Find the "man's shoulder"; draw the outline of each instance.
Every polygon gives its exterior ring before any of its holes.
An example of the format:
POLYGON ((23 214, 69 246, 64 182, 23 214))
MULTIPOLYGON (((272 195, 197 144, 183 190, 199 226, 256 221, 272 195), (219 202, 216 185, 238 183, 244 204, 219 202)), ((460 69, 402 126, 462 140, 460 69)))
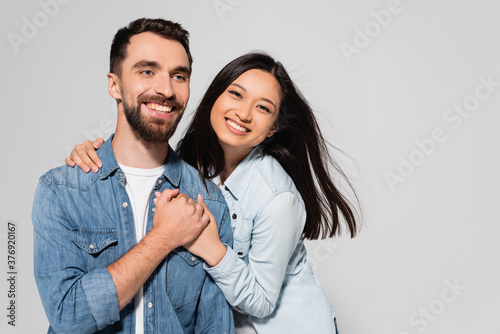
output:
POLYGON ((201 194, 205 200, 219 201, 225 204, 225 201, 221 191, 212 181, 206 179, 205 182, 196 169, 187 163, 181 160, 182 172, 181 184, 186 190, 190 192, 189 195, 194 198, 199 194, 201 194))
POLYGON ((75 188, 84 191, 90 189, 92 185, 95 181, 99 179, 101 175, 101 170, 97 173, 90 172, 88 173, 83 172, 80 168, 76 167, 70 167, 66 165, 62 165, 62 166, 52 169, 47 172, 40 177, 40 183, 44 184, 50 187, 62 187, 75 188))

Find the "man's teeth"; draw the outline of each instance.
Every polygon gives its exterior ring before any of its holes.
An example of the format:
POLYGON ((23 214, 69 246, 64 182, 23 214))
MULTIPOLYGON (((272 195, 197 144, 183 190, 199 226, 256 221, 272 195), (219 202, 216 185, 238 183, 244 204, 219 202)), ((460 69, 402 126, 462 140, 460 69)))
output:
POLYGON ((152 109, 161 113, 168 113, 172 111, 172 106, 167 106, 161 105, 154 103, 149 103, 147 104, 148 108, 152 109))
POLYGON ((248 132, 249 130, 241 126, 240 126, 232 121, 228 119, 227 118, 227 123, 233 128, 239 131, 244 132, 248 132))

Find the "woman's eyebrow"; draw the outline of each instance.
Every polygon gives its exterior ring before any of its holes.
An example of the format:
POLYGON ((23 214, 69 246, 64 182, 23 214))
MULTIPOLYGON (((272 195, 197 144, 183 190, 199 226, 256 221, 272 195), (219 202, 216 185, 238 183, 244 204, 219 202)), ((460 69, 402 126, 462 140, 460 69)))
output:
POLYGON ((239 84, 235 83, 232 83, 230 84, 238 87, 244 91, 245 93, 246 91, 246 89, 244 87, 239 84))
MULTIPOLYGON (((273 105, 274 108, 276 108, 276 106, 274 102, 267 98, 263 97, 260 98, 260 99, 269 103, 273 105)), ((239 84, 235 83, 231 83, 231 85, 236 86, 243 90, 245 92, 247 92, 245 88, 239 84)))

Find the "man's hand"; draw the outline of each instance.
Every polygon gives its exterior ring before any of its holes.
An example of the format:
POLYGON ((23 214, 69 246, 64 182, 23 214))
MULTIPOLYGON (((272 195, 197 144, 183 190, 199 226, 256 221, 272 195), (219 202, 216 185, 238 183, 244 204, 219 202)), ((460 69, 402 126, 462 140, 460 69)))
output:
POLYGON ((185 244, 197 237, 210 221, 210 216, 206 213, 203 205, 194 201, 185 194, 180 194, 178 189, 173 190, 167 189, 160 196, 155 199, 156 206, 155 213, 153 220, 153 228, 151 232, 158 233, 164 238, 165 244, 171 247, 176 248, 185 244))
POLYGON ((185 194, 179 194, 179 189, 174 190, 165 190, 161 196, 155 200, 156 206, 152 230, 134 247, 121 258, 107 267, 115 284, 120 310, 130 301, 161 261, 173 250, 197 237, 210 220, 203 207, 185 194))

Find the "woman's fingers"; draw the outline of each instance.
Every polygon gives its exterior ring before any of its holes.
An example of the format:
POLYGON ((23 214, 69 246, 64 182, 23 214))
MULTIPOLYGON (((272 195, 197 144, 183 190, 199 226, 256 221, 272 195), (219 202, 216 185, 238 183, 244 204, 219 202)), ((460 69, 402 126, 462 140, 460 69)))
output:
POLYGON ((98 148, 103 144, 98 141, 96 141, 92 143, 89 141, 85 141, 84 144, 85 149, 85 153, 81 153, 84 155, 87 154, 88 156, 95 165, 95 167, 94 167, 90 165, 88 166, 96 173, 98 169, 98 168, 102 167, 102 163, 98 156, 96 152, 96 149, 98 148), (95 148, 95 146, 93 145, 97 145, 99 147, 95 148))
POLYGON ((83 171, 87 173, 91 170, 95 173, 97 173, 99 168, 102 167, 102 163, 98 156, 96 152, 96 147, 99 148, 103 142, 102 138, 98 138, 96 141, 92 142, 88 140, 81 144, 76 145, 70 154, 71 155, 64 160, 69 166, 73 167, 76 165, 82 169, 83 171))
POLYGON ((96 150, 100 148, 104 142, 104 139, 102 138, 98 138, 93 142, 93 146, 96 150))

